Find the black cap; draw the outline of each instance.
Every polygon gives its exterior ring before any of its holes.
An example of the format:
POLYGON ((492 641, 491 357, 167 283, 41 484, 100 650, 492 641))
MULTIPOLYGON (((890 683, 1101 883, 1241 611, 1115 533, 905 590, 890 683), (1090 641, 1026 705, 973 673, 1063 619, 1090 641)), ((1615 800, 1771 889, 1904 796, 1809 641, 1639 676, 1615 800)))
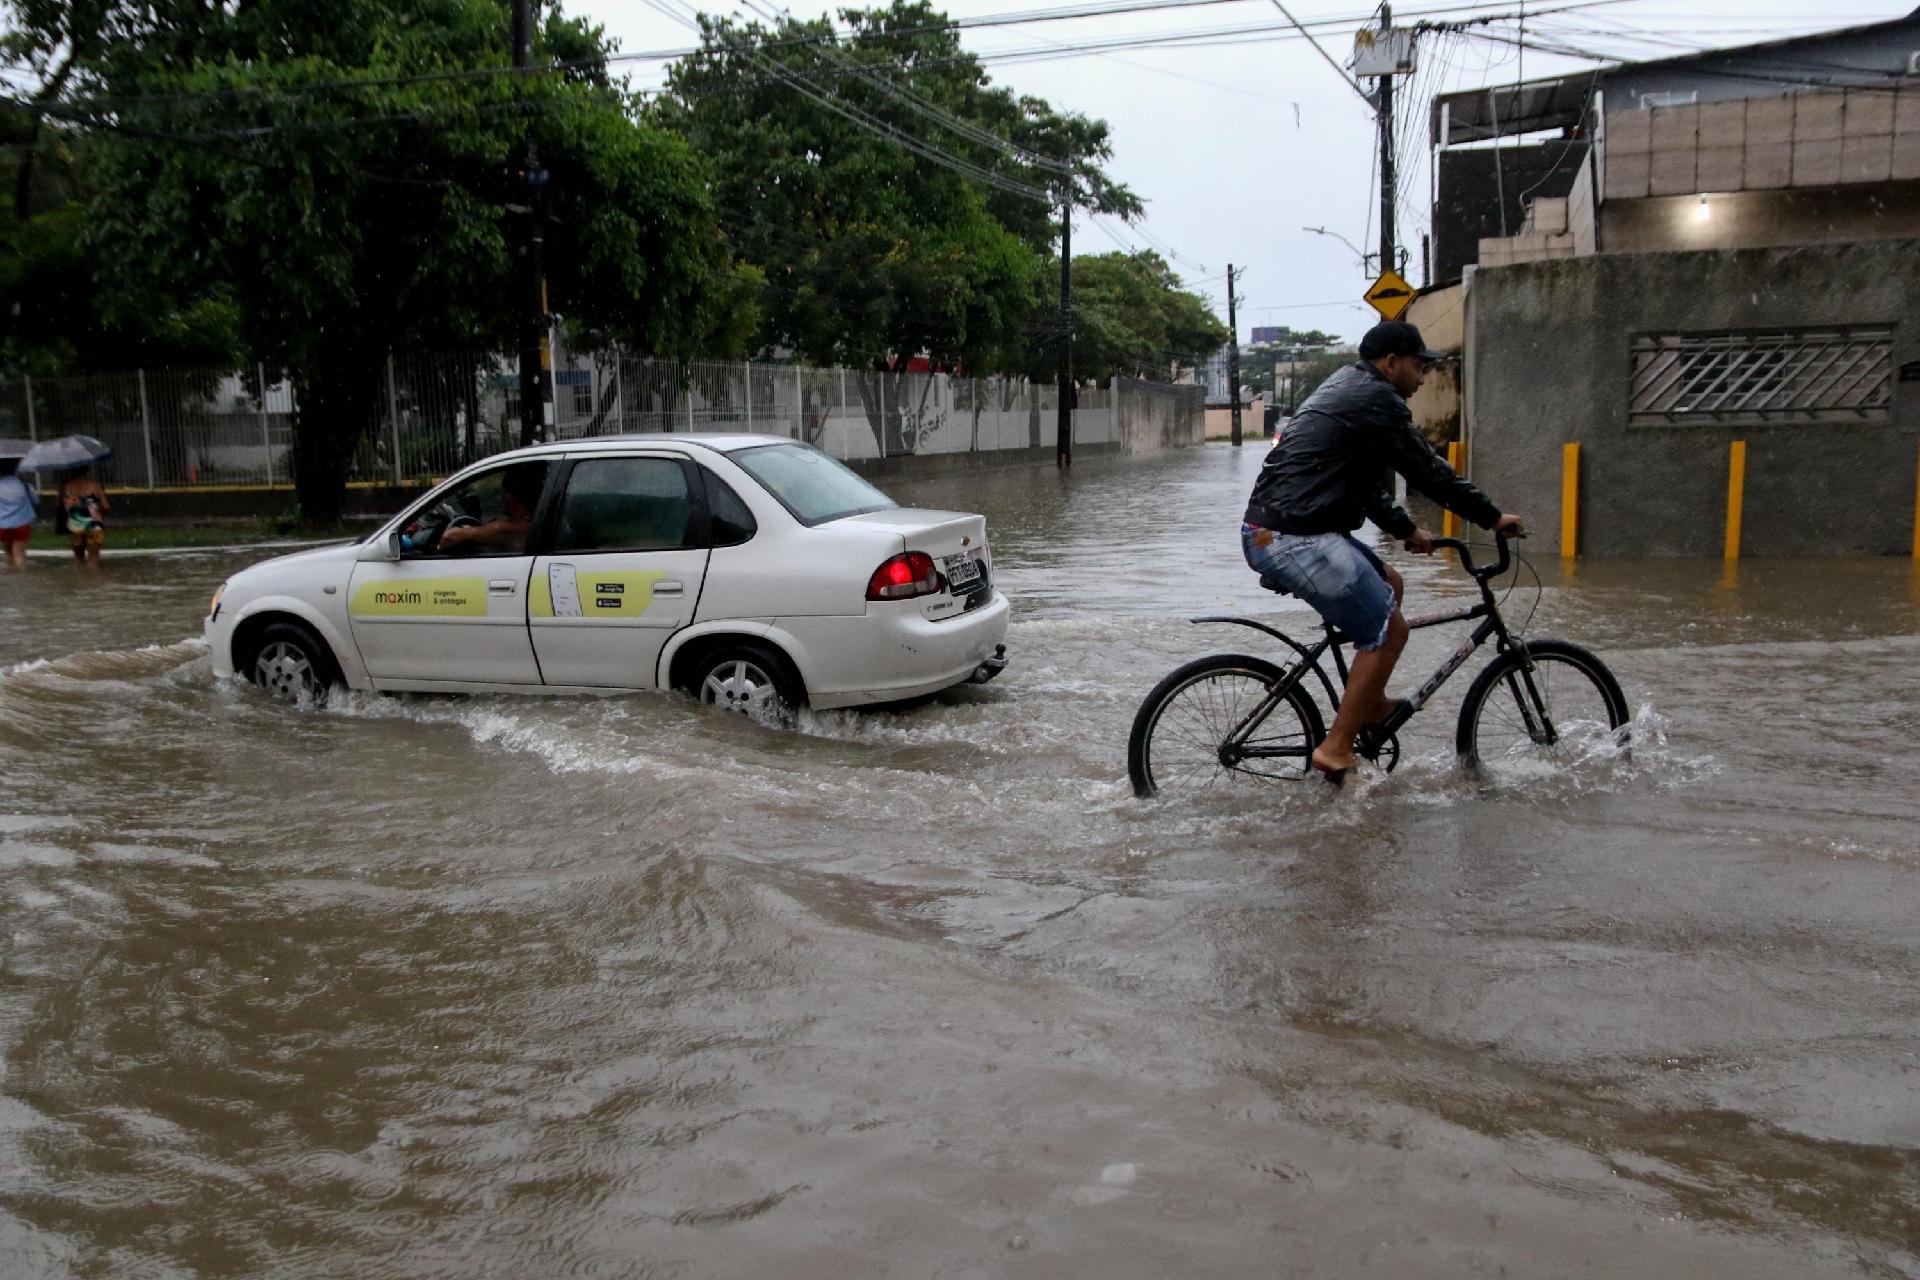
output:
POLYGON ((1403 322, 1386 322, 1375 325, 1363 337, 1359 345, 1359 354, 1362 360, 1369 361, 1392 355, 1415 356, 1428 361, 1438 361, 1448 358, 1448 353, 1426 349, 1420 332, 1414 324, 1403 322))

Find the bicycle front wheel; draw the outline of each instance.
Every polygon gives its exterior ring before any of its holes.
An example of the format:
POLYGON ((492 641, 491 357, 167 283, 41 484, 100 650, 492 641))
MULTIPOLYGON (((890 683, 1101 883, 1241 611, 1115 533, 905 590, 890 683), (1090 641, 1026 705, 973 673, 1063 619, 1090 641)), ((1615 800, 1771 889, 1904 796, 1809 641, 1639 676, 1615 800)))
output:
POLYGON ((1231 784, 1266 786, 1298 780, 1310 774, 1310 754, 1325 734, 1318 708, 1305 688, 1296 683, 1242 742, 1232 742, 1235 733, 1259 708, 1287 673, 1271 662, 1245 655, 1223 654, 1199 659, 1179 667, 1155 685, 1136 714, 1129 739, 1129 772, 1136 795, 1145 797, 1169 790, 1198 790, 1231 784))
POLYGON ((1535 640, 1505 652, 1479 674, 1464 699, 1457 728, 1456 751, 1468 766, 1532 760, 1555 764, 1576 761, 1598 749, 1627 746, 1624 726, 1628 718, 1627 702, 1614 675, 1596 655, 1576 645, 1558 640, 1535 640))

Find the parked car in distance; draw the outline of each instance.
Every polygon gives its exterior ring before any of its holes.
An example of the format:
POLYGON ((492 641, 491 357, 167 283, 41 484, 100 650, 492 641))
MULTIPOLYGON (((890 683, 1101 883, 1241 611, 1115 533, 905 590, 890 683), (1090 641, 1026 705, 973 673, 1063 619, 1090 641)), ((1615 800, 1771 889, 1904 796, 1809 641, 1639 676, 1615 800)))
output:
POLYGON ((236 573, 214 595, 204 629, 217 674, 244 676, 282 700, 321 701, 334 686, 375 691, 584 693, 661 688, 683 690, 712 705, 775 718, 807 705, 821 709, 895 702, 994 677, 1004 666, 1009 603, 995 588, 984 519, 981 515, 902 508, 843 463, 781 435, 649 435, 556 442, 502 454, 465 468, 359 542, 274 558, 236 573))

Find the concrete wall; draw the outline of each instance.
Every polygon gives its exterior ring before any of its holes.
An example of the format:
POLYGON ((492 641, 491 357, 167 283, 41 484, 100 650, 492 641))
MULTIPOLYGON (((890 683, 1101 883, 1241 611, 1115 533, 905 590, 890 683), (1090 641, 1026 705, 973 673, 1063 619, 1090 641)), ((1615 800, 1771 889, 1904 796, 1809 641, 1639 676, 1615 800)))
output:
MULTIPOLYGON (((232 488, 214 489, 115 489, 111 491, 115 524, 136 525, 295 517, 297 506, 292 488, 232 488)), ((934 453, 848 460, 846 465, 884 487, 888 481, 926 479, 957 473, 1055 465, 1057 448, 1051 443, 1042 446, 967 453, 934 453)), ((429 486, 355 486, 348 488, 344 509, 350 519, 386 519, 425 492, 429 486)), ((1129 451, 1121 442, 1075 440, 1072 454, 1076 461, 1119 456, 1129 451)), ((1248 433, 1259 434, 1258 418, 1251 418, 1248 433)), ((50 522, 49 507, 43 502, 43 522, 50 522)))
MULTIPOLYGON (((1229 439, 1231 435, 1232 410, 1230 405, 1218 406, 1208 405, 1205 409, 1205 438, 1209 440, 1229 439)), ((1241 413, 1243 437, 1264 435, 1266 398, 1262 395, 1243 405, 1241 413)))
MULTIPOLYGON (((1450 362, 1433 369, 1422 387, 1408 403, 1415 422, 1431 442, 1440 445, 1460 438, 1461 398, 1458 362, 1450 362)), ((1429 349, 1459 353, 1464 343, 1466 286, 1458 284, 1418 295, 1402 318, 1418 326, 1429 349)))
POLYGON ((1605 197, 1609 200, 1709 192, 1773 190, 1920 179, 1920 85, 1872 90, 1818 90, 1740 100, 1607 112, 1605 124, 1605 197))
POLYGON ((1601 209, 1601 235, 1606 253, 1621 253, 1718 248, 1749 248, 1920 237, 1920 181, 1847 187, 1716 194, 1704 197, 1706 217, 1702 217, 1702 195, 1607 201, 1601 209))
POLYGON ((1907 318, 1920 288, 1920 239, 1843 246, 1594 256, 1478 271, 1472 280, 1468 324, 1469 473, 1506 509, 1520 512, 1551 539, 1559 525, 1562 444, 1583 444, 1580 551, 1586 554, 1718 555, 1723 542, 1728 443, 1739 438, 1748 445, 1743 547, 1747 554, 1907 553, 1912 546, 1917 451, 1920 447, 1920 382, 1893 382, 1891 421, 1869 423, 1628 426, 1632 336, 1642 333, 1865 324, 1893 325, 1893 366, 1920 359, 1920 325, 1907 318))

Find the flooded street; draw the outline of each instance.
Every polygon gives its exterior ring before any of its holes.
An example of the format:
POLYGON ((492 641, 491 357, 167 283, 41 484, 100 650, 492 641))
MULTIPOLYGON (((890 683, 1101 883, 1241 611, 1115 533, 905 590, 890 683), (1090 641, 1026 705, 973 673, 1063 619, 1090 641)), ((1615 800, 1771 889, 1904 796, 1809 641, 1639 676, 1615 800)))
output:
MULTIPOLYGON (((1126 730, 1143 694, 1173 665, 1211 651, 1268 652, 1255 632, 1188 624, 1195 613, 1309 614, 1260 590, 1239 556, 1236 522, 1262 450, 1217 447, 1156 459, 890 485, 902 503, 984 511, 1013 619, 1005 676, 901 712, 823 713, 779 734, 660 695, 585 701, 350 697, 301 713, 214 678, 197 635, 211 590, 257 554, 112 560, 97 581, 43 561, 0 586, 0 1277, 431 1277, 1900 1276, 1920 1271, 1920 582, 1906 559, 1718 562, 1594 561, 1563 573, 1547 536, 1531 542, 1544 590, 1523 575, 1507 606, 1512 623, 1591 646, 1614 666, 1637 718, 1632 758, 1476 784, 1452 761, 1453 716, 1483 652, 1412 725, 1392 777, 1142 803, 1126 784, 1126 730)), ((1457 568, 1397 554, 1415 613, 1470 597, 1457 568)), ((1416 632, 1395 686, 1417 685, 1462 635, 1416 632)))

